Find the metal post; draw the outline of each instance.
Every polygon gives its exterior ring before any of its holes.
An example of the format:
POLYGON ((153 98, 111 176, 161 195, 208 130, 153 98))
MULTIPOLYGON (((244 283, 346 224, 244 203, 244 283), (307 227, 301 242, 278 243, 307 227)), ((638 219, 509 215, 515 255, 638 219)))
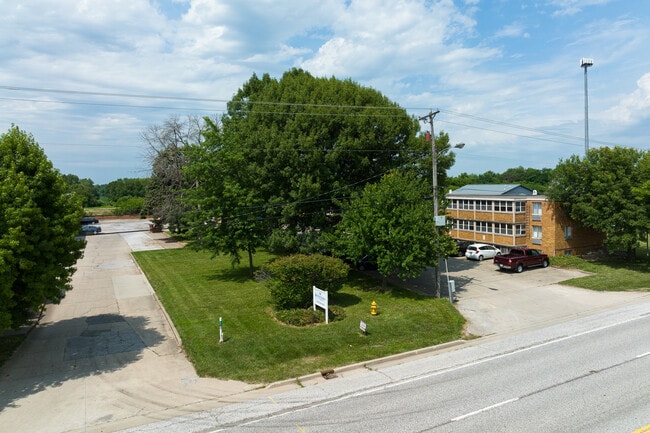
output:
POLYGON ((593 65, 593 59, 582 58, 580 62, 580 66, 584 68, 584 94, 585 126, 585 157, 589 156, 588 155, 589 149, 589 137, 588 114, 588 87, 587 68, 593 65))

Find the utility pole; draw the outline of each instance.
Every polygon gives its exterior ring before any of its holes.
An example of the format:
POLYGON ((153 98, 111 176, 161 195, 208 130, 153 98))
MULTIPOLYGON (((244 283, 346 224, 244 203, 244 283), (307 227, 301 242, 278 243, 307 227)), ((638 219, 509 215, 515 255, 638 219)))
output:
MULTIPOLYGON (((432 152, 432 174, 433 196, 433 200, 434 220, 438 216, 439 210, 438 192, 437 159, 437 149, 435 143, 435 137, 433 121, 435 117, 439 112, 439 110, 429 112, 429 114, 419 118, 420 121, 424 121, 428 120, 430 128, 430 137, 432 152)), ((440 297, 439 263, 434 264, 434 289, 436 297, 440 297)), ((436 240, 438 236, 437 224, 436 226, 436 240)))
POLYGON ((585 121, 585 159, 588 155, 589 149, 589 137, 588 114, 588 89, 587 68, 593 65, 593 59, 587 58, 582 58, 580 61, 580 65, 584 70, 584 99, 585 121))

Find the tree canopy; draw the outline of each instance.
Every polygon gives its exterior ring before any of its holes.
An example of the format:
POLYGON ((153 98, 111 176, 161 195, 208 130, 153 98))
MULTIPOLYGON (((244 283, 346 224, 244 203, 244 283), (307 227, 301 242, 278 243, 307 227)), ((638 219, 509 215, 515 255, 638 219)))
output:
POLYGON ((554 171, 553 178, 547 192, 548 198, 561 202, 570 217, 588 227, 606 234, 605 245, 610 251, 626 251, 631 258, 640 235, 647 233, 650 222, 646 196, 650 170, 648 170, 648 152, 618 146, 611 148, 607 147, 591 149, 585 158, 575 156, 560 162, 554 171))
POLYGON ((382 177, 379 182, 366 185, 362 192, 353 193, 352 199, 344 206, 342 220, 337 226, 337 237, 340 252, 356 261, 364 255, 368 255, 376 260, 379 272, 385 277, 395 274, 402 278, 418 276, 426 267, 436 263, 438 259, 445 256, 454 248, 452 239, 448 236, 437 232, 433 218, 431 192, 427 183, 411 171, 397 170, 382 177))
MULTIPOLYGON (((378 181, 381 177, 395 168, 407 166, 420 171, 424 179, 431 180, 430 148, 423 137, 417 137, 419 123, 404 110, 375 90, 363 87, 351 81, 332 78, 315 78, 305 71, 294 69, 285 73, 280 80, 253 75, 228 104, 228 111, 220 123, 209 121, 204 142, 189 151, 188 171, 197 184, 192 193, 194 200, 194 234, 197 243, 219 252, 227 252, 239 261, 238 250, 252 251, 271 239, 274 245, 289 252, 298 250, 316 234, 332 230, 335 222, 332 217, 340 210, 336 200, 346 199, 369 183, 378 181)), ((453 162, 453 158, 443 154, 439 161, 441 174, 453 162)), ((437 143, 439 149, 448 144, 448 139, 437 143)))
POLYGON ((75 238, 79 231, 79 222, 83 212, 78 195, 66 193, 68 186, 61 175, 54 168, 32 136, 14 126, 0 136, 0 232, 0 329, 17 328, 26 323, 47 302, 58 303, 71 288, 71 279, 76 261, 81 257, 84 243, 75 238))

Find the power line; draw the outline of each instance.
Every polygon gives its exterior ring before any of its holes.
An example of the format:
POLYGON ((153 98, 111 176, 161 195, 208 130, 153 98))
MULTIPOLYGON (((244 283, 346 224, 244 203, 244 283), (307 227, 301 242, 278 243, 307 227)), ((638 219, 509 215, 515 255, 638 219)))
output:
MULTIPOLYGON (((334 109, 379 110, 385 111, 392 110, 403 112, 426 110, 421 107, 380 106, 336 105, 332 104, 296 103, 264 101, 231 101, 215 98, 198 98, 164 95, 119 93, 115 92, 100 92, 57 89, 10 86, 0 86, 0 89, 15 91, 51 93, 77 95, 142 99, 151 99, 221 103, 225 104, 234 103, 249 105, 324 108, 334 109)), ((439 109, 440 112, 451 116, 462 117, 486 123, 548 135, 564 139, 582 141, 584 137, 578 137, 538 128, 534 128, 445 109, 439 109)), ((14 100, 39 103, 51 103, 129 108, 166 109, 174 110, 209 111, 226 112, 222 107, 218 109, 182 107, 156 106, 136 106, 125 104, 117 104, 71 101, 35 100, 16 98, 0 98, 0 100, 14 100)), ((259 111, 249 113, 275 115, 339 116, 350 117, 401 117, 401 114, 388 114, 374 113, 370 114, 330 112, 318 113, 309 112, 259 111)), ((525 135, 440 119, 439 121, 474 129, 484 130, 507 135, 573 145, 577 144, 525 135)), ((593 142, 610 146, 615 146, 618 144, 604 141, 590 140, 593 142)))

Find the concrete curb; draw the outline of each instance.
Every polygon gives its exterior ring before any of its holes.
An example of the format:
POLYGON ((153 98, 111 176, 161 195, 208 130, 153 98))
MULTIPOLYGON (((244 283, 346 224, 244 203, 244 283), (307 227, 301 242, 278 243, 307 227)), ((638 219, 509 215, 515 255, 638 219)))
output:
MULTIPOLYGON (((429 354, 435 352, 466 344, 468 340, 455 340, 434 346, 431 346, 397 354, 348 365, 333 369, 334 373, 350 372, 356 370, 362 370, 375 369, 384 364, 396 363, 408 359, 429 354)), ((284 380, 265 385, 265 389, 272 389, 291 385, 304 383, 321 379, 323 375, 319 372, 284 380)))

